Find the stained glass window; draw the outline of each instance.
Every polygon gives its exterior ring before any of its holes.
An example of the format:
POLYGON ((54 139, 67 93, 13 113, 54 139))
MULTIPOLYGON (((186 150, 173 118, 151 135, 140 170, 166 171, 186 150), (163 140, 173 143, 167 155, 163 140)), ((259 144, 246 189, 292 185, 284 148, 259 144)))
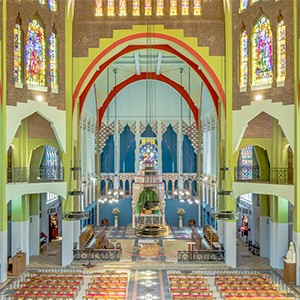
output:
POLYGON ((50 71, 50 83, 51 89, 57 89, 58 85, 58 74, 57 70, 58 64, 58 57, 57 55, 58 47, 57 43, 58 45, 56 34, 56 32, 55 25, 52 30, 51 34, 49 38, 49 47, 50 71))
POLYGON ((176 16, 177 14, 177 0, 170 0, 170 15, 172 16, 176 16))
POLYGON ((245 25, 243 24, 242 30, 240 38, 240 88, 243 88, 247 86, 248 76, 248 34, 247 36, 245 25))
POLYGON ((27 35, 26 42, 26 83, 30 85, 39 86, 45 86, 46 65, 45 62, 45 46, 44 29, 36 18, 29 22, 27 35))
POLYGON ((133 9, 133 16, 139 16, 140 14, 140 0, 133 0, 133 5, 132 3, 133 7, 132 7, 133 9))
POLYGON ((49 8, 53 11, 57 11, 58 7, 57 0, 48 0, 48 4, 49 8))
POLYGON ((253 5, 255 3, 259 1, 260 0, 250 0, 250 5, 253 5))
POLYGON ((113 16, 115 15, 115 11, 114 0, 107 0, 107 16, 113 16))
POLYGON ((22 84, 22 52, 23 48, 22 45, 22 32, 21 25, 22 21, 19 13, 15 23, 14 32, 14 80, 15 84, 22 84))
POLYGON ((189 0, 182 0, 182 15, 189 15, 189 0))
POLYGON ((156 3, 156 15, 158 16, 162 16, 164 13, 164 1, 162 0, 157 0, 156 3))
POLYGON ((202 11, 201 4, 201 0, 194 0, 194 3, 193 14, 198 16, 201 15, 202 11))
POLYGON ((159 168, 158 167, 158 151, 156 143, 156 140, 154 139, 150 141, 145 141, 144 138, 141 142, 140 149, 140 169, 142 168, 142 164, 146 162, 150 162, 154 164, 155 169, 159 168))
POLYGON ((42 4, 46 4, 46 0, 39 0, 39 3, 42 4))
POLYGON ((247 9, 248 5, 248 0, 240 0, 240 6, 239 10, 242 11, 246 9, 247 9))
POLYGON ((262 16, 258 21, 254 27, 252 35, 252 85, 257 85, 268 84, 272 83, 273 79, 273 64, 272 59, 273 55, 272 44, 272 33, 269 19, 264 16, 262 16))
POLYGON ((280 12, 280 14, 278 18, 278 22, 276 31, 277 39, 277 82, 284 82, 286 77, 286 26, 284 22, 283 17, 280 12))
POLYGON ((241 177, 241 179, 252 179, 252 175, 253 159, 253 147, 252 145, 248 145, 241 149, 240 154, 239 161, 240 159, 239 166, 241 167, 242 171, 240 175, 241 177))
POLYGON ((102 0, 95 0, 95 16, 103 16, 103 7, 102 0))
POLYGON ((152 13, 152 0, 145 0, 145 14, 146 16, 150 16, 152 13))
POLYGON ((119 0, 119 16, 126 16, 127 14, 126 4, 126 0, 119 0))

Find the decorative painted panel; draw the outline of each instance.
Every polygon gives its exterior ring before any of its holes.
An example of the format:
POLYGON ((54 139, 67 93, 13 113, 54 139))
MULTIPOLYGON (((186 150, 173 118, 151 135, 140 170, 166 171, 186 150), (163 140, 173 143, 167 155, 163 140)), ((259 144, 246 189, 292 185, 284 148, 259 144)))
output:
POLYGON ((45 62, 45 45, 44 30, 37 19, 32 19, 29 23, 26 42, 26 83, 30 85, 39 86, 43 87, 45 84, 46 65, 45 62))
POLYGON ((156 0, 156 15, 158 16, 162 16, 164 13, 164 1, 162 0, 156 0))
POLYGON ((132 5, 133 16, 139 16, 140 14, 140 0, 133 0, 132 5))
POLYGON ((95 16, 103 16, 103 5, 102 1, 104 0, 95 0, 95 16))
POLYGON ((276 31, 277 41, 277 82, 284 82, 286 77, 286 27, 285 23, 281 14, 280 14, 278 18, 278 22, 276 31))
POLYGON ((22 52, 23 54, 22 39, 21 18, 19 14, 18 15, 14 28, 14 80, 15 84, 22 84, 22 72, 23 74, 22 65, 22 52))
POLYGON ((240 67, 239 66, 240 71, 240 75, 239 73, 240 78, 239 83, 240 81, 240 88, 242 88, 247 87, 248 77, 248 36, 246 32, 245 26, 243 26, 242 31, 240 38, 240 63, 239 61, 240 67))
POLYGON ((269 84, 273 82, 273 56, 272 41, 273 41, 271 28, 269 19, 263 15, 258 21, 254 27, 252 35, 252 86, 259 85, 269 84))
POLYGON ((170 16, 176 16, 177 14, 177 0, 170 0, 170 16))
POLYGON ((51 34, 49 38, 49 51, 50 69, 49 67, 50 75, 50 85, 52 89, 57 89, 58 85, 58 69, 57 71, 58 63, 58 57, 57 53, 58 49, 58 43, 56 35, 56 30, 54 26, 51 33, 51 34))

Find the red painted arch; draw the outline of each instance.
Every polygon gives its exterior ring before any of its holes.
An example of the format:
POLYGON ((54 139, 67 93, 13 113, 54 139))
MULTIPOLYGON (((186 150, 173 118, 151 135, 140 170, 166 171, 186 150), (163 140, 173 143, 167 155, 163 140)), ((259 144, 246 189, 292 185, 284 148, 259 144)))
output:
POLYGON ((153 72, 149 73, 143 72, 139 75, 134 75, 125 80, 117 85, 111 90, 103 104, 99 109, 98 114, 99 127, 100 127, 101 121, 108 106, 115 96, 124 88, 130 84, 137 81, 142 80, 156 80, 161 81, 169 85, 175 89, 185 100, 189 106, 194 116, 197 126, 198 124, 198 109, 195 105, 190 96, 184 88, 179 84, 165 76, 161 74, 157 75, 157 74, 153 72))
MULTIPOLYGON (((74 91, 72 99, 73 103, 73 109, 74 111, 75 104, 80 91, 82 88, 86 79, 90 73, 100 60, 111 51, 120 45, 124 43, 136 39, 148 37, 148 33, 140 33, 138 34, 134 34, 120 39, 112 44, 99 54, 90 64, 83 74, 78 83, 74 91)), ((158 38, 166 40, 174 43, 184 48, 196 58, 204 67, 211 77, 215 84, 218 90, 223 103, 225 109, 225 94, 220 82, 216 75, 199 53, 189 46, 182 41, 174 37, 168 35, 157 33, 152 33, 151 36, 153 38, 158 38)), ((160 49, 164 48, 168 48, 170 50, 165 50, 177 55, 190 65, 199 75, 207 86, 211 94, 217 110, 218 106, 218 96, 216 92, 212 86, 207 78, 201 70, 198 70, 198 65, 187 58, 169 45, 148 45, 148 47, 160 49)), ((147 48, 147 45, 137 45, 135 46, 128 46, 110 59, 103 63, 99 68, 93 75, 89 82, 80 96, 80 108, 85 100, 85 98, 91 86, 104 69, 112 62, 119 57, 129 52, 134 51, 134 48, 138 49, 147 48)))

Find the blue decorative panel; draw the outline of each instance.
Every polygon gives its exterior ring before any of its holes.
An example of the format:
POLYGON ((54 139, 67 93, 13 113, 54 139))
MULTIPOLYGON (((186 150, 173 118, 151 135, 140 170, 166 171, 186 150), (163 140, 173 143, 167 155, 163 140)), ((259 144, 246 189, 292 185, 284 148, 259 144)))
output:
POLYGON ((107 140, 104 148, 102 153, 101 154, 101 172, 104 173, 114 173, 114 142, 113 135, 110 135, 107 140))
POLYGON ((185 203, 183 203, 178 200, 173 200, 171 199, 166 201, 166 221, 167 225, 174 226, 178 226, 178 217, 177 210, 178 208, 182 208, 185 210, 185 214, 183 216, 183 226, 187 226, 190 219, 194 219, 195 220, 197 225, 198 225, 198 205, 195 203, 191 204, 185 203))
POLYGON ((123 132, 121 133, 120 138, 120 172, 123 173, 134 173, 135 171, 135 155, 136 145, 135 136, 130 130, 129 126, 127 125, 126 125, 123 132))
POLYGON ((177 172, 177 135, 174 131, 171 125, 169 125, 166 132, 163 134, 162 141, 162 172, 165 173, 173 173, 177 172))
POLYGON ((113 226, 114 224, 114 216, 112 212, 113 207, 114 208, 118 208, 120 211, 118 224, 120 225, 118 226, 126 226, 132 223, 132 213, 131 198, 125 198, 118 201, 120 202, 117 203, 113 203, 111 204, 107 202, 103 204, 100 204, 99 221, 101 225, 101 223, 102 219, 106 218, 109 222, 109 226, 113 226))
POLYGON ((184 135, 183 144, 183 173, 196 173, 196 154, 193 149, 192 144, 188 136, 184 135))
POLYGON ((141 135, 141 137, 151 138, 152 137, 156 137, 156 135, 153 131, 150 125, 148 124, 145 129, 145 130, 141 135))

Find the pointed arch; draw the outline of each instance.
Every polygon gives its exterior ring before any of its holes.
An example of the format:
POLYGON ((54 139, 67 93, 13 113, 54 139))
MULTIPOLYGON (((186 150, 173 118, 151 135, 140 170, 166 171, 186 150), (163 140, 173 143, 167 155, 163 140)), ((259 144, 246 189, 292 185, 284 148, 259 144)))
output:
POLYGON ((259 18, 252 31, 252 86, 265 85, 272 84, 273 80, 273 39, 272 32, 270 24, 270 20, 264 15, 259 18))
POLYGON ((20 13, 19 12, 15 22, 14 31, 14 81, 15 85, 22 85, 23 81, 23 70, 22 66, 23 62, 22 60, 23 54, 23 32, 21 27, 22 23, 22 19, 20 15, 20 13))
POLYGON ((26 40, 26 47, 25 45, 26 53, 26 81, 27 85, 44 87, 46 84, 46 68, 45 39, 44 28, 39 17, 37 13, 36 13, 33 18, 29 23, 28 28, 26 40))

